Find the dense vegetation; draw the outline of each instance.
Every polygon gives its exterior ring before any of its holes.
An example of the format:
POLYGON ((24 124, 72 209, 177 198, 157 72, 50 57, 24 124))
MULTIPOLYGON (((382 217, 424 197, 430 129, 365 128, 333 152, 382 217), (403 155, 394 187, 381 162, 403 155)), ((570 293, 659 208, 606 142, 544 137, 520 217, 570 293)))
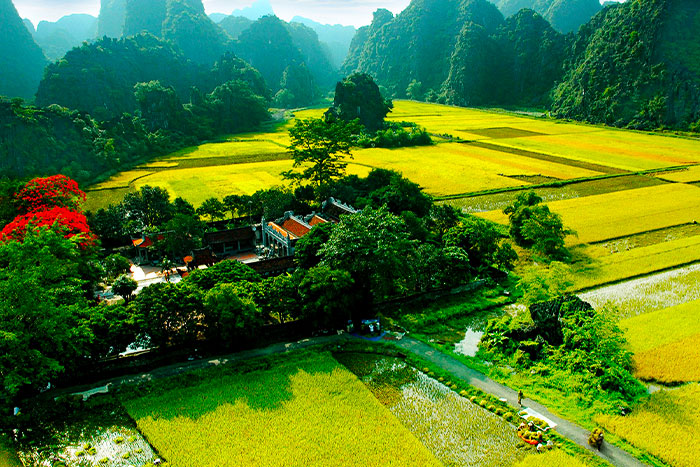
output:
MULTIPOLYGON (((109 114, 110 120, 99 122, 87 114, 56 105, 39 108, 26 106, 20 101, 0 100, 0 120, 5 124, 0 139, 4 156, 0 165, 0 174, 17 177, 63 173, 83 182, 92 181, 107 173, 216 135, 254 129, 259 123, 268 119, 266 89, 260 75, 243 61, 232 56, 224 56, 202 83, 206 92, 191 89, 191 103, 184 105, 175 88, 156 80, 151 81, 144 75, 134 77, 119 88, 113 86, 110 93, 101 94, 97 85, 95 94, 79 90, 68 84, 69 78, 51 80, 44 85, 66 101, 81 101, 85 107, 94 106, 96 114, 109 114), (103 99, 107 95, 114 97, 112 102, 103 99), (110 113, 104 104, 113 105, 110 113), (138 83, 138 79, 148 80, 138 83)), ((99 54, 109 55, 99 44, 131 50, 145 63, 152 56, 137 45, 159 43, 151 36, 139 36, 120 41, 109 38, 87 47, 99 54)), ((161 61, 176 67, 170 72, 176 74, 181 62, 166 59, 161 61)), ((125 79, 110 63, 110 70, 114 79, 125 79)), ((76 49, 67 55, 80 57, 82 49, 76 49)), ((172 75, 164 73, 162 78, 169 80, 172 75)), ((101 84, 110 89, 109 79, 101 84)), ((186 80, 187 76, 181 76, 177 80, 186 80)))
POLYGON ((525 8, 534 10, 541 15, 557 30, 563 33, 576 32, 581 25, 587 23, 601 8, 599 0, 496 0, 494 2, 501 12, 507 17, 512 15, 525 8))
POLYGON ((431 0, 413 1, 407 9, 395 17, 387 10, 377 10, 372 25, 358 31, 344 66, 344 71, 361 71, 370 73, 395 96, 408 96, 417 99, 436 100, 458 105, 507 104, 546 104, 548 92, 560 75, 565 44, 563 36, 555 31, 542 17, 530 10, 523 10, 506 21, 494 5, 484 0, 452 0, 444 3, 431 0))
POLYGON ((0 57, 0 94, 15 97, 22 97, 28 99, 32 97, 41 78, 46 61, 44 54, 34 40, 18 14, 11 0, 0 0, 0 57))
POLYGON ((642 129, 665 127, 695 129, 700 115, 700 70, 695 59, 700 49, 695 27, 700 19, 700 4, 687 0, 641 0, 608 7, 581 30, 571 48, 566 76, 554 91, 553 112, 556 116, 642 129))

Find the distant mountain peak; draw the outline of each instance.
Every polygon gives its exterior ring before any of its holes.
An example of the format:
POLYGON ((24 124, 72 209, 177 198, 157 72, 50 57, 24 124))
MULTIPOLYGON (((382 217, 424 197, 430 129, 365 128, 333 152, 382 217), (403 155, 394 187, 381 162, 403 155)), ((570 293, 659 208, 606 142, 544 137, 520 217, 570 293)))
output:
POLYGON ((269 0, 257 0, 249 6, 241 9, 237 9, 232 12, 232 16, 241 16, 245 17, 254 21, 264 16, 269 15, 275 15, 274 11, 269 0))

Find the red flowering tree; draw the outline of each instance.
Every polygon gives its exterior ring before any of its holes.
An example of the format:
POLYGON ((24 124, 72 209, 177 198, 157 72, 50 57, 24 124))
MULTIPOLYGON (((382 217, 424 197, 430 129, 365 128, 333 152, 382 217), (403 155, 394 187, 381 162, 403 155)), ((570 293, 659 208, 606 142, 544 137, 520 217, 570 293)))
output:
POLYGON ((0 234, 2 241, 16 240, 22 242, 26 233, 28 228, 51 228, 63 234, 65 238, 70 239, 74 237, 78 237, 78 243, 81 248, 85 249, 95 244, 96 237, 90 230, 86 218, 82 213, 63 207, 54 207, 48 210, 32 212, 31 213, 18 216, 11 222, 7 224, 0 234))
POLYGON ((77 182, 63 175, 56 175, 48 177, 32 179, 15 195, 21 210, 26 213, 31 213, 39 211, 47 211, 55 207, 67 208, 72 210, 79 211, 81 203, 85 200, 86 195, 83 191, 79 189, 77 182))

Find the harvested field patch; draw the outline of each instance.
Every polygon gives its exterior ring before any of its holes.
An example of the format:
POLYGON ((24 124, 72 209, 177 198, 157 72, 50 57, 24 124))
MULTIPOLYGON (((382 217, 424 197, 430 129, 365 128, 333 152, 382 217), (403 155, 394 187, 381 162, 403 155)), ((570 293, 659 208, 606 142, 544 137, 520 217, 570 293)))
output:
POLYGON ((542 136, 544 133, 509 127, 497 127, 495 128, 476 129, 462 130, 458 130, 486 137, 493 139, 508 138, 516 138, 536 136, 542 136))
MULTIPOLYGON (((572 290, 585 290, 591 288, 653 273, 687 265, 700 261, 700 236, 696 236, 662 243, 646 247, 638 248, 612 255, 607 255, 597 258, 590 258, 586 260, 576 261, 572 266, 575 284, 572 290)), ((581 248, 584 254, 589 248, 581 248)))
POLYGON ((478 142, 469 142, 464 144, 470 145, 507 153, 520 155, 521 156, 543 161, 566 165, 601 173, 615 174, 629 172, 625 170, 587 161, 581 161, 559 156, 526 150, 520 148, 516 148, 480 141, 478 142))
POLYGON ((639 448, 652 454, 670 465, 682 467, 697 467, 700 456, 697 447, 697 441, 700 437, 700 386, 692 384, 678 389, 659 391, 651 395, 647 401, 635 408, 631 414, 626 416, 618 416, 602 415, 597 417, 597 421, 605 428, 639 448))
POLYGON ((600 247, 610 254, 615 254, 635 248, 653 245, 669 241, 693 236, 700 235, 700 224, 686 224, 684 225, 674 226, 633 235, 594 243, 591 244, 600 247))
MULTIPOLYGON (((579 294, 582 299, 592 304, 595 308, 599 308, 608 303, 616 307, 621 319, 631 318, 641 314, 667 309, 700 299, 700 263, 667 271, 595 289, 579 294)), ((640 351, 646 349, 636 346, 632 346, 640 351)))
POLYGON ((188 387, 162 388, 161 393, 124 402, 142 431, 171 465, 180 467, 218 465, 441 465, 434 457, 372 394, 358 379, 328 354, 303 355, 267 369, 243 374, 230 374, 214 371, 201 373, 200 384, 188 387))
MULTIPOLYGON (((571 246, 583 243, 591 243, 694 222, 698 217, 700 206, 700 188, 681 184, 667 184, 663 185, 553 202, 549 203, 551 210, 561 215, 564 225, 578 232, 578 237, 568 237, 567 244, 571 246)), ((500 211, 491 211, 478 216, 503 224, 508 224, 508 218, 500 211)))
MULTIPOLYGON (((621 176, 582 181, 568 184, 558 187, 551 187, 531 188, 546 202, 583 197, 665 184, 666 183, 654 177, 642 175, 625 175, 621 176)), ((508 191, 510 192, 495 193, 448 200, 442 202, 461 208, 467 212, 472 213, 496 210, 503 210, 515 200, 520 191, 508 191)), ((527 186, 522 190, 528 190, 527 186)))
POLYGON ((271 141, 264 138, 270 134, 261 134, 260 138, 250 139, 242 139, 236 138, 225 142, 204 144, 196 147, 186 148, 169 155, 163 160, 177 160, 219 158, 232 158, 236 156, 254 156, 260 154, 286 152, 288 143, 284 143, 280 141, 271 141))
POLYGON ((104 182, 94 185, 89 188, 90 191, 99 190, 121 188, 128 188, 130 183, 138 179, 155 173, 153 170, 143 170, 137 169, 129 171, 122 172, 111 177, 104 182))
POLYGON ((555 177, 551 177, 540 175, 510 175, 509 178, 514 178, 514 179, 526 182, 529 184, 541 184, 555 182, 559 180, 559 179, 555 177))

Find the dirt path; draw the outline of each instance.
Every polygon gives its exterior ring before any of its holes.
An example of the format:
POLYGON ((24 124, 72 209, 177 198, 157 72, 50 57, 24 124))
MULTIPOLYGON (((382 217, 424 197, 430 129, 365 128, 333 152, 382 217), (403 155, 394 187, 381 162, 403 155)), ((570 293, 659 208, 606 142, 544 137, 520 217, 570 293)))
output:
MULTIPOLYGON (((508 404, 517 409, 520 407, 517 402, 517 392, 510 388, 494 381, 482 374, 467 367, 456 359, 435 349, 420 341, 409 337, 405 337, 399 341, 392 342, 404 349, 425 359, 458 377, 469 384, 497 397, 506 399, 508 404)), ((600 451, 592 449, 588 444, 589 431, 552 413, 544 406, 525 397, 522 404, 533 409, 557 424, 556 431, 582 447, 595 453, 615 466, 641 466, 646 465, 621 449, 606 443, 600 451)))

